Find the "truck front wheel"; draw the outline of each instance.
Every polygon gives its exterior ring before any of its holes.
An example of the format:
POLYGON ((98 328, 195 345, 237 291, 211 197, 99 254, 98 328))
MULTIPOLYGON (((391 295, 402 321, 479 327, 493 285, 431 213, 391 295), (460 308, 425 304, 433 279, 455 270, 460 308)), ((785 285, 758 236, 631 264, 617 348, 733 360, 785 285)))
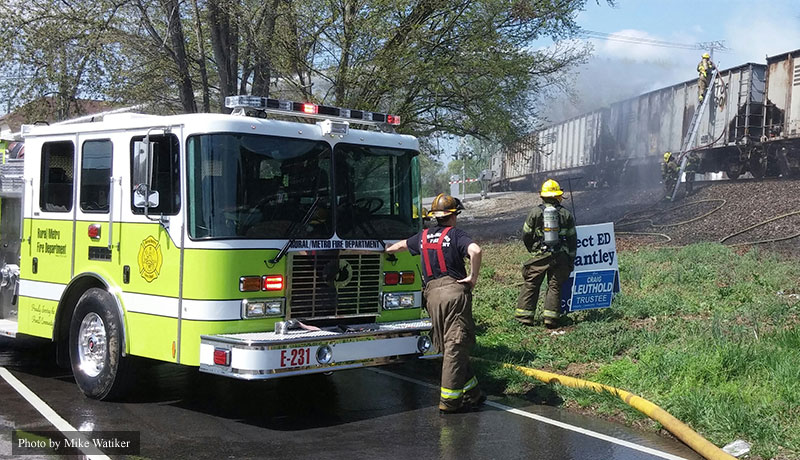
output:
POLYGON ((89 398, 101 400, 112 399, 121 396, 127 383, 127 363, 122 354, 122 332, 121 321, 116 311, 114 299, 107 291, 97 288, 91 288, 84 293, 78 301, 70 326, 69 347, 72 371, 77 384, 82 392, 89 398))

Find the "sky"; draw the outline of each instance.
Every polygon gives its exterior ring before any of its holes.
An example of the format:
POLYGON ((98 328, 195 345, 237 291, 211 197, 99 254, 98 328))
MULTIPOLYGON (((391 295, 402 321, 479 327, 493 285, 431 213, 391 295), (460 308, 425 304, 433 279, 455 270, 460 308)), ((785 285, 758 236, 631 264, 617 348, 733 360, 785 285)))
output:
MULTIPOLYGON (((796 0, 616 0, 613 8, 603 0, 588 0, 585 10, 579 13, 576 18, 578 25, 585 30, 638 37, 681 44, 694 44, 700 42, 723 41, 729 51, 714 51, 714 60, 721 69, 728 68, 751 62, 765 64, 765 57, 800 49, 800 3, 796 0)), ((632 96, 697 78, 695 67, 704 51, 650 46, 590 38, 594 53, 588 63, 579 67, 568 77, 574 79, 575 97, 558 97, 549 104, 549 120, 555 122, 632 96)))

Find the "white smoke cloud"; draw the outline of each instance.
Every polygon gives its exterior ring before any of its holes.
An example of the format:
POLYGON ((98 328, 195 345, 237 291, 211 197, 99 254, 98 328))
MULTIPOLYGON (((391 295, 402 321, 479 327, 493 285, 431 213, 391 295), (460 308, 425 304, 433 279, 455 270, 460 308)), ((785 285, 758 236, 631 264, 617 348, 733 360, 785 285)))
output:
POLYGON ((731 67, 748 62, 765 63, 765 57, 780 54, 800 48, 800 19, 797 14, 776 14, 776 8, 765 2, 760 2, 761 7, 748 8, 746 14, 731 17, 725 24, 724 28, 727 46, 733 50, 720 56, 722 67, 731 67))

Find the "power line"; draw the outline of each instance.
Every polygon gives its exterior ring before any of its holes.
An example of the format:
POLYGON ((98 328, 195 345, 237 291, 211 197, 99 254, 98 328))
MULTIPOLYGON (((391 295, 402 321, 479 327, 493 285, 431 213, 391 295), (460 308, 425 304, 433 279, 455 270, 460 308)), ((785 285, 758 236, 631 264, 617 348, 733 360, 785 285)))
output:
POLYGON ((586 38, 591 38, 650 46, 695 50, 702 50, 709 49, 721 51, 731 51, 731 49, 726 47, 723 41, 700 42, 692 44, 672 42, 628 35, 612 33, 608 33, 586 30, 582 30, 579 35, 586 38))

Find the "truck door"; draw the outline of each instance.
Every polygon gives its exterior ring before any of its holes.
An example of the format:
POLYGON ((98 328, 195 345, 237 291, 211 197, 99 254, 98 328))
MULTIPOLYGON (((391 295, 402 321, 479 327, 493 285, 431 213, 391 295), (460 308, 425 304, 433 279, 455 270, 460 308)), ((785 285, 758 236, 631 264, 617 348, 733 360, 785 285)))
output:
POLYGON ((108 138, 81 138, 79 145, 79 171, 77 193, 75 244, 75 274, 88 272, 95 273, 117 285, 121 284, 121 265, 117 249, 119 240, 119 228, 118 217, 115 228, 111 228, 113 215, 119 216, 120 198, 120 189, 119 181, 110 181, 114 174, 113 161, 114 150, 112 140, 108 138))
POLYGON ((127 136, 123 162, 115 164, 125 169, 122 179, 123 198, 120 202, 123 222, 119 230, 123 296, 131 354, 165 361, 178 362, 180 315, 180 280, 182 213, 180 186, 180 168, 181 148, 179 139, 180 129, 170 132, 153 129, 146 134, 127 136), (153 153, 145 170, 149 168, 149 181, 142 178, 134 183, 134 169, 143 165, 133 163, 141 158, 134 154, 141 149, 146 137, 153 153), (143 204, 144 191, 137 195, 134 190, 141 191, 148 188, 148 207, 143 204))

